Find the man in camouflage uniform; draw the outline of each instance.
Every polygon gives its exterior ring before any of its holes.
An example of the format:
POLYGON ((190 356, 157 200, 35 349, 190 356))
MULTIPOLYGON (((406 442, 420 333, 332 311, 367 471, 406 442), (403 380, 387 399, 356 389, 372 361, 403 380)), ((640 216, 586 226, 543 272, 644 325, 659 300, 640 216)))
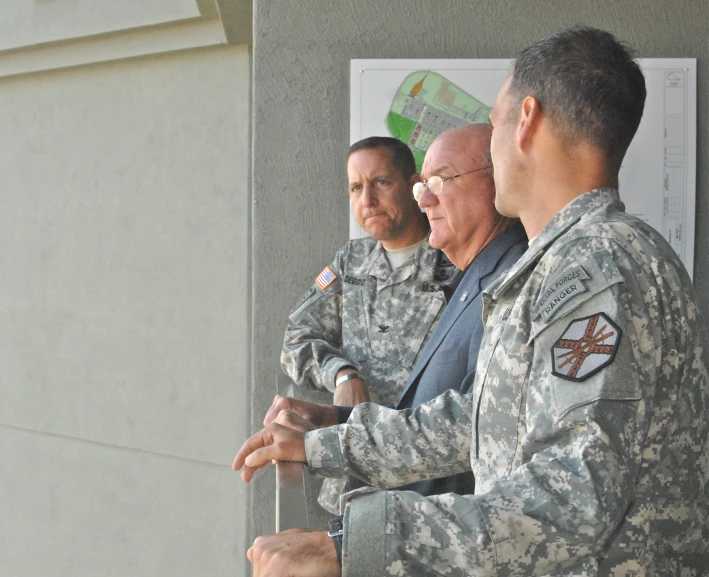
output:
MULTIPOLYGON (((659 233, 624 212, 616 187, 620 163, 641 119, 645 96, 644 78, 628 51, 609 34, 594 29, 576 28, 557 33, 520 53, 490 115, 494 128, 492 151, 498 195, 495 203, 502 214, 519 215, 532 241, 526 254, 506 275, 488 288, 484 315, 487 323, 472 394, 465 398, 450 391, 410 412, 395 412, 367 403, 356 408, 347 424, 304 433, 277 423, 293 416, 286 412, 245 444, 234 462, 238 469, 249 455, 244 479, 275 457, 306 461, 313 470, 331 475, 351 474, 383 487, 471 467, 476 477, 475 495, 422 497, 410 493, 370 489, 348 494, 344 508, 342 566, 345 575, 532 575, 621 577, 643 575, 700 577, 709 565, 709 396, 707 323, 698 310, 691 282, 679 260, 659 233)), ((336 540, 317 530, 258 538, 249 552, 255 575, 281 575, 284 561, 291 575, 339 575, 336 540)))
MULTIPOLYGON (((347 164, 350 203, 357 222, 372 237, 350 241, 337 252, 333 261, 317 277, 290 315, 281 356, 282 367, 296 384, 318 390, 332 392, 335 405, 351 407, 365 401, 387 404, 395 404, 419 355, 446 304, 441 287, 449 282, 457 270, 441 251, 433 248, 428 241, 429 225, 411 194, 412 185, 419 180, 413 156, 407 145, 394 138, 372 136, 350 146, 347 164)), ((337 503, 345 485, 345 480, 331 479, 324 482, 318 502, 330 512, 337 512, 337 503)))
POLYGON ((332 263, 325 268, 291 313, 285 334, 281 360, 282 367, 296 384, 333 393, 336 404, 350 406, 366 400, 381 403, 395 403, 419 353, 446 303, 440 285, 448 282, 457 271, 451 262, 428 242, 429 224, 411 194, 412 185, 419 180, 412 153, 406 145, 394 138, 372 137, 358 142, 350 147, 347 165, 351 204, 356 220, 371 237, 351 241, 338 251, 332 263), (398 267, 391 264, 399 250, 409 255, 398 267), (360 376, 335 385, 342 375, 356 375, 360 376))

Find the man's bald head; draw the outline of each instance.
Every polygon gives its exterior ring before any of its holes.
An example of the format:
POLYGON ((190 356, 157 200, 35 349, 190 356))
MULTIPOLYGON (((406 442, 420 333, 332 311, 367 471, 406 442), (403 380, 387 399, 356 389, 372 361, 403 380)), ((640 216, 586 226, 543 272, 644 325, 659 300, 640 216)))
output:
POLYGON ((429 147, 429 151, 435 147, 440 146, 445 146, 462 153, 470 153, 472 158, 479 160, 485 165, 491 164, 490 151, 490 144, 492 132, 492 128, 490 124, 486 123, 470 124, 452 128, 439 135, 429 147))
MULTIPOLYGON (((475 168, 491 166, 490 145, 492 128, 488 123, 483 124, 471 124, 452 128, 438 136, 430 146, 424 162, 422 174, 432 166, 426 166, 428 161, 443 158, 449 159, 454 158, 465 164, 465 171, 475 168)), ((480 188, 478 192, 482 194, 488 192, 494 197, 494 183, 492 170, 484 170, 480 177, 488 181, 486 187, 480 188)), ((438 174, 437 171, 430 174, 438 174)))

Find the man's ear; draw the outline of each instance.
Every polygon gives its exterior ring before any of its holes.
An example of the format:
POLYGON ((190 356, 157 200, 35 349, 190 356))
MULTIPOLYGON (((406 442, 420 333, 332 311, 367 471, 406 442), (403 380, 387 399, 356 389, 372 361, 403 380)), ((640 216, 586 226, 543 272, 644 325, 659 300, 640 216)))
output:
POLYGON ((541 117, 541 110, 540 105, 537 99, 531 96, 527 96, 522 103, 521 107, 518 127, 517 132, 517 138, 519 147, 523 149, 527 148, 538 128, 541 117))
POLYGON ((421 179, 420 173, 414 173, 411 177, 409 183, 411 188, 413 189, 413 185, 418 182, 422 182, 422 177, 421 179))

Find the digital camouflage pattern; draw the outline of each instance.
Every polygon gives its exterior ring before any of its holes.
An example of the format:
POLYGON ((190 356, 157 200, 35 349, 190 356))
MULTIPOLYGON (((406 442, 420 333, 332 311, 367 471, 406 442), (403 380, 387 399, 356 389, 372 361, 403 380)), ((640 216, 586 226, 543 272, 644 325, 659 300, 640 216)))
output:
MULTIPOLYGON (((336 373, 343 367, 353 364, 367 384, 371 401, 384 404, 395 404, 421 351, 439 319, 445 304, 445 297, 439 287, 448 283, 458 271, 442 252, 431 247, 427 239, 410 259, 393 271, 382 244, 370 238, 351 241, 339 251, 329 268, 338 276, 323 291, 317 282, 306 292, 291 314, 285 334, 281 362, 284 371, 297 384, 334 393, 336 373)), ((318 501, 327 511, 336 512, 346 481, 341 479, 330 479, 324 482, 318 501)))
POLYGON ((329 268, 338 276, 323 292, 316 283, 309 289, 290 315, 281 356, 282 369, 297 384, 334 393, 336 373, 347 365, 355 366, 367 384, 372 402, 384 404, 396 402, 420 352, 438 320, 445 304, 445 298, 440 286, 449 282, 458 271, 442 252, 431 247, 427 239, 409 260, 393 271, 382 244, 370 238, 351 241, 339 251, 329 268))
POLYGON ((476 478, 475 495, 422 497, 410 492, 363 490, 345 495, 344 576, 403 575, 528 575, 628 577, 643 576, 700 577, 709 568, 709 393, 707 324, 698 311, 691 282, 673 250, 655 230, 626 213, 615 189, 597 189, 575 199, 546 226, 519 262, 486 290, 484 314, 486 327, 472 393, 465 398, 452 391, 412 411, 397 412, 366 403, 356 408, 348 424, 308 433, 305 443, 310 467, 329 476, 353 475, 382 488, 472 468, 476 478))

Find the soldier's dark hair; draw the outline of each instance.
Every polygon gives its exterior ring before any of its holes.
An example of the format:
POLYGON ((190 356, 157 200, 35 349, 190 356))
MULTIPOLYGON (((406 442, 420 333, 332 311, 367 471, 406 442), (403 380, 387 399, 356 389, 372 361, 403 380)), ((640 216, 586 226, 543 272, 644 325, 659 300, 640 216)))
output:
POLYGON ((521 51, 515 60, 509 94, 517 101, 513 107, 517 113, 524 98, 530 95, 537 100, 544 115, 552 121, 560 138, 571 144, 585 141, 594 145, 605 154, 608 170, 616 174, 639 125, 643 112, 646 95, 645 79, 630 47, 618 41, 612 34, 595 28, 576 26, 556 33, 521 51))
POLYGON ((348 159, 354 153, 361 150, 366 150, 385 149, 390 153, 393 164, 400 173, 405 179, 409 179, 412 175, 416 173, 416 166, 412 151, 406 144, 395 138, 389 137, 374 136, 363 139, 351 145, 348 154, 348 159))

